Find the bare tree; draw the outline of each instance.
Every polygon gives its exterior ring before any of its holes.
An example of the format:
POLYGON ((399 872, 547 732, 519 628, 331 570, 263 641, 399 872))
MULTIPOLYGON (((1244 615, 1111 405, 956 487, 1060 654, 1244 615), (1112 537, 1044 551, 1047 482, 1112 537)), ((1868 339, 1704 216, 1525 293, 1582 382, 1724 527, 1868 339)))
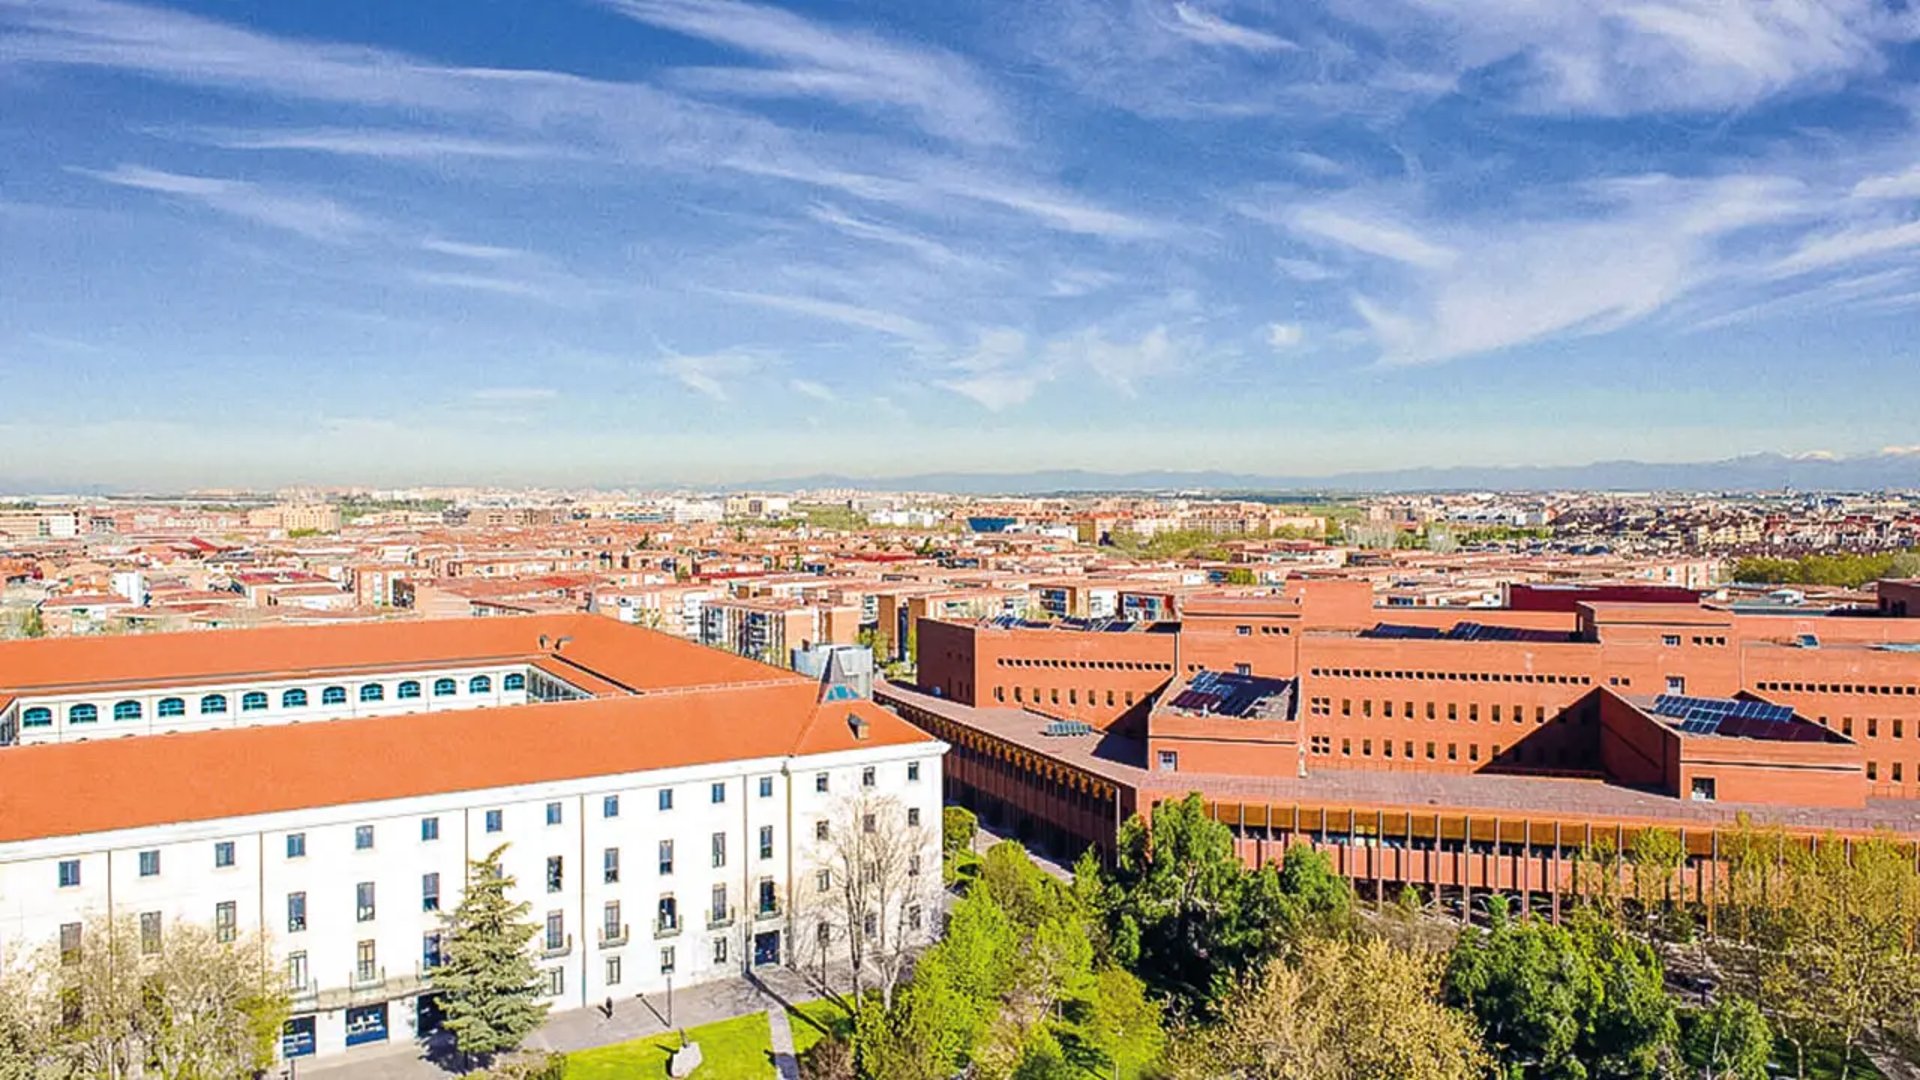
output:
POLYGON ((0 1078, 82 1076, 109 1080, 153 1074, 168 1080, 221 1076, 248 1076, 270 1065, 288 1004, 264 937, 234 938, 207 926, 178 922, 166 927, 125 916, 98 916, 63 930, 58 939, 44 947, 29 970, 14 974, 4 988, 11 1001, 0 1016, 0 1040, 16 1029, 27 1039, 38 1038, 39 1070, 11 1073, 0 1066, 0 1078))
POLYGON ((910 812, 892 797, 865 792, 838 801, 825 822, 824 837, 817 834, 808 858, 821 887, 802 891, 807 902, 796 911, 796 920, 812 924, 825 951, 836 944, 851 968, 855 999, 876 988, 889 1006, 916 947, 928 941, 938 916, 940 893, 938 827, 910 820, 910 812))

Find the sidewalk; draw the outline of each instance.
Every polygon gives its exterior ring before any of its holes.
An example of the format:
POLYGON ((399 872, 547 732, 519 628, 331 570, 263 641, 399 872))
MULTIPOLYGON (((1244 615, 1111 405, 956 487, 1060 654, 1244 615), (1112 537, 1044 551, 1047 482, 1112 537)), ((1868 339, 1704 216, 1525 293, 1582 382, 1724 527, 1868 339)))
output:
MULTIPOLYGON (((821 996, 811 978, 786 967, 770 967, 755 972, 753 977, 736 977, 676 990, 673 995, 671 1025, 667 1023, 668 1007, 665 993, 616 998, 611 1019, 598 1007, 551 1013, 543 1026, 526 1040, 525 1049, 569 1052, 628 1041, 679 1029, 690 1029, 722 1020, 814 1000, 821 996)), ((299 1063, 297 1076, 317 1080, 444 1080, 456 1074, 423 1056, 427 1049, 417 1042, 352 1051, 316 1064, 299 1063)))

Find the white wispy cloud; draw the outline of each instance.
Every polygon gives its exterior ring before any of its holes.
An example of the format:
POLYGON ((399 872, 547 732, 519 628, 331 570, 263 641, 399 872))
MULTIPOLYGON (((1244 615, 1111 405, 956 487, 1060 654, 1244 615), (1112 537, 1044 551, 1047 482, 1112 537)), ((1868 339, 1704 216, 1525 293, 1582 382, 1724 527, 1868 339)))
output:
POLYGON ((662 359, 658 364, 661 370, 688 388, 719 402, 728 402, 734 385, 759 375, 769 366, 766 356, 742 350, 729 350, 705 354, 689 355, 673 354, 662 359))
POLYGON ((861 217, 828 204, 816 204, 808 209, 808 216, 813 220, 830 226, 850 236, 907 250, 934 265, 949 266, 972 261, 945 244, 914 232, 861 217))
POLYGON ((1859 180, 1852 189, 1852 195, 1856 198, 1897 200, 1920 199, 1920 164, 1899 173, 1878 175, 1859 180))
POLYGON ((1274 268, 1285 276, 1296 281, 1308 283, 1328 281, 1340 276, 1338 271, 1313 260, 1284 256, 1276 256, 1273 260, 1274 268))
POLYGON ((108 171, 75 167, 72 171, 111 185, 180 198, 225 215, 321 241, 339 242, 369 233, 373 227, 371 220, 328 197, 277 189, 249 181, 177 173, 123 163, 108 171))
POLYGON ((529 403, 554 400, 560 396, 558 389, 547 387, 519 386, 477 388, 468 395, 474 401, 490 403, 529 403))
POLYGON ((1307 238, 1323 240, 1363 253, 1382 257, 1423 269, 1433 270, 1444 269, 1453 264, 1458 254, 1444 246, 1427 240, 1408 227, 1383 215, 1372 215, 1325 206, 1305 206, 1296 211, 1287 219, 1294 230, 1307 238))
POLYGON ((938 337, 926 324, 902 315, 865 306, 813 297, 738 291, 723 291, 716 294, 770 309, 879 332, 914 342, 928 342, 938 337))
POLYGON ((1154 326, 1134 340, 1112 340, 1099 330, 1089 329, 1049 343, 1047 353, 1049 370, 1056 371, 1076 366, 1084 367, 1129 396, 1136 396, 1141 380, 1173 373, 1185 357, 1184 351, 1175 344, 1165 326, 1154 326))
POLYGON ((1276 351, 1287 351, 1299 346, 1304 339, 1304 329, 1299 323, 1274 322, 1267 325, 1265 336, 1266 343, 1276 351))
POLYGON ((559 144, 415 130, 343 128, 243 131, 228 129, 206 129, 181 133, 190 140, 225 149, 272 151, 300 151, 401 160, 428 160, 464 158, 510 161, 563 160, 583 157, 579 150, 559 144))
POLYGON ((1203 44, 1228 47, 1257 52, 1268 52, 1296 49, 1295 43, 1278 35, 1232 22, 1193 3, 1176 2, 1171 5, 1172 25, 1175 32, 1203 44))
POLYGON ((892 40, 867 31, 835 27, 773 7, 730 0, 606 0, 613 9, 641 21, 737 49, 786 66, 769 69, 701 68, 681 72, 682 82, 695 88, 752 96, 812 97, 849 105, 904 110, 935 135, 974 144, 1005 145, 1015 141, 1011 124, 993 93, 965 61, 944 51, 892 40))
POLYGON ((833 390, 820 382, 801 378, 789 379, 788 386, 794 393, 825 403, 838 403, 839 397, 833 390))
POLYGON ((443 271, 411 270, 406 272, 407 279, 420 285, 521 298, 556 304, 569 302, 573 299, 538 281, 505 276, 443 271))
POLYGON ((528 257, 528 252, 515 248, 458 241, 435 237, 430 237, 421 241, 419 246, 426 251, 458 258, 489 262, 509 261, 528 257))

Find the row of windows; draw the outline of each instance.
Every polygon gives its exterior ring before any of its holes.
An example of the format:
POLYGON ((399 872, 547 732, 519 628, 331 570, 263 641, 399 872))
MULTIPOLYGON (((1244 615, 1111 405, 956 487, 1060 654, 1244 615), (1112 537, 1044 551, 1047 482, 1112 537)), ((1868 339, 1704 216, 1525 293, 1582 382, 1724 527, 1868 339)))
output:
POLYGON ((1920 693, 1920 687, 1913 685, 1839 684, 1812 684, 1796 682, 1760 682, 1755 685, 1763 692, 1865 695, 1914 696, 1920 693))
POLYGON ((1064 669, 1145 671, 1171 672, 1174 666, 1169 663, 1121 661, 1013 658, 996 658, 996 667, 1034 667, 1064 669))
POLYGON ((1310 674, 1319 677, 1362 679, 1391 679, 1421 681, 1444 681, 1489 682, 1586 686, 1592 683, 1591 676, 1547 673, 1516 673, 1437 671, 1392 671, 1368 669, 1322 668, 1310 668, 1310 674))
MULTIPOLYGON (((228 714, 230 703, 228 695, 215 693, 202 696, 198 702, 198 713, 203 716, 228 714)), ((22 727, 29 728, 51 726, 54 718, 50 707, 36 706, 22 712, 22 727)), ((185 717, 188 702, 182 697, 168 697, 158 701, 155 711, 159 718, 185 717)), ((111 709, 115 721, 138 720, 143 716, 144 706, 139 700, 118 701, 111 709)), ((67 718, 70 724, 93 723, 99 719, 99 708, 91 703, 69 706, 67 718)), ((249 691, 240 696, 240 712, 265 711, 269 706, 269 695, 261 691, 249 691)), ((309 703, 309 692, 304 689, 288 689, 281 694, 281 708, 305 708, 309 703)), ((329 686, 321 691, 321 705, 342 705, 348 701, 348 689, 343 686, 329 686)), ((422 682, 406 679, 395 686, 395 698, 403 700, 422 697, 422 682)), ((377 682, 360 686, 358 697, 361 702, 385 701, 386 688, 377 682)), ((458 682, 451 678, 440 678, 433 683, 434 697, 455 696, 458 692, 458 682)), ((492 693, 492 677, 480 675, 468 679, 468 692, 474 694, 492 693)), ((502 690, 509 692, 525 690, 526 678, 522 673, 511 673, 502 678, 502 690)))
MULTIPOLYGON (((1530 757, 1533 764, 1567 766, 1575 760, 1565 748, 1527 747, 1517 745, 1504 748, 1501 743, 1490 744, 1489 762, 1515 764, 1526 763, 1530 757)), ((1444 745, 1444 760, 1456 762, 1461 760, 1461 743, 1424 741, 1424 761, 1440 761, 1444 745)), ((1399 759, 1416 760, 1416 741, 1380 739, 1378 757, 1389 760, 1396 759, 1396 745, 1400 747, 1399 759)), ((1359 757, 1375 757, 1375 740, 1370 738, 1341 738, 1339 752, 1341 757, 1354 757, 1357 744, 1359 757)), ((1310 753, 1320 756, 1330 756, 1334 753, 1331 736, 1317 735, 1309 738, 1310 753)), ((1465 761, 1481 762, 1482 746, 1478 743, 1467 743, 1465 761)))
MULTIPOLYGON (((1527 721, 1526 707, 1521 705, 1504 706, 1500 702, 1489 705, 1489 722, 1497 724, 1508 718, 1514 723, 1523 724, 1527 721)), ((1308 713, 1314 716, 1333 716, 1332 698, 1317 696, 1309 699, 1308 713)), ((1379 701, 1378 715, 1383 719, 1395 719, 1395 701, 1383 699, 1379 701)), ((1372 718, 1376 715, 1375 702, 1371 699, 1359 699, 1359 715, 1363 718, 1372 718)), ((1478 702, 1465 705, 1467 722, 1480 722, 1481 706, 1478 702)), ((1416 702, 1410 700, 1400 703, 1402 719, 1416 719, 1416 702)), ((1439 716, 1438 704, 1430 700, 1424 703, 1424 715, 1426 720, 1437 720, 1439 716)), ((1351 717, 1355 714, 1353 699, 1343 697, 1340 701, 1340 716, 1351 717)), ((1461 719, 1459 703, 1447 702, 1445 719, 1452 721, 1461 719)), ((1547 718, 1547 706, 1537 705, 1533 707, 1533 723, 1544 724, 1547 718)), ((1556 717, 1565 715, 1556 711, 1556 717)))
MULTIPOLYGON (((1118 696, 1113 688, 1105 689, 1105 704, 1110 707, 1115 706, 1123 698, 1125 705, 1132 706, 1136 700, 1136 693, 1129 689, 1118 696)), ((1085 702, 1090 706, 1098 705, 1099 690, 1089 687, 1085 702)), ((1067 705, 1078 705, 1080 699, 1076 688, 1067 688, 1067 705)), ((1021 686, 1013 686, 1013 702, 1024 703, 1027 699, 1021 686)), ((996 686, 994 690, 994 701, 1004 703, 1006 699, 1006 686, 996 686)), ((1038 704, 1042 703, 1042 687, 1032 687, 1031 703, 1038 704)), ((1061 688, 1051 688, 1051 704, 1061 704, 1061 688)))

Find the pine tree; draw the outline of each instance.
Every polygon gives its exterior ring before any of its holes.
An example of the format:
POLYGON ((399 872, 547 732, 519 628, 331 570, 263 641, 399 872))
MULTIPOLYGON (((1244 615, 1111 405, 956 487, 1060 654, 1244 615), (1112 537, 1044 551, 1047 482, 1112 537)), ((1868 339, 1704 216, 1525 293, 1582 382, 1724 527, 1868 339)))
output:
POLYGON ((480 860, 469 862, 466 886, 461 902, 447 919, 444 963, 433 970, 433 984, 440 997, 445 1029, 454 1036, 456 1048, 464 1055, 484 1061, 515 1048, 542 1022, 548 1007, 540 998, 539 974, 528 948, 537 928, 528 918, 530 902, 512 903, 507 897, 515 882, 500 868, 504 844, 480 860))

